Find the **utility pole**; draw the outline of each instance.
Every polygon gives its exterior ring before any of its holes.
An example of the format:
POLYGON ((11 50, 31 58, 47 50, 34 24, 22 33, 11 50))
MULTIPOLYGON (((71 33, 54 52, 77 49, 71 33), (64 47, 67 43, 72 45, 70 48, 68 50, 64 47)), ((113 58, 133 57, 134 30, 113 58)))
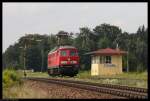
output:
MULTIPOLYGON (((27 75, 25 71, 26 67, 26 54, 25 54, 27 46, 26 42, 25 41, 24 47, 19 47, 22 48, 23 48, 24 52, 23 51, 24 55, 23 53, 24 57, 23 60, 24 58, 24 75, 26 78, 26 74, 27 75)), ((41 44, 42 46, 41 52, 42 58, 42 62, 41 71, 42 73, 42 69, 44 64, 43 63, 44 61, 43 56, 44 58, 43 52, 44 54, 43 49, 43 44, 41 44)), ((33 38, 25 38, 26 41, 26 39, 34 41, 41 42, 43 40, 36 40, 33 38)))
POLYGON ((41 72, 42 74, 43 64, 44 66, 44 61, 43 56, 44 58, 43 52, 44 54, 43 45, 43 40, 36 40, 34 41, 41 42, 41 44, 40 44, 42 47, 41 51, 42 61, 41 72))
POLYGON ((128 47, 127 56, 127 72, 129 72, 128 60, 128 55, 129 49, 128 47))
POLYGON ((44 63, 43 59, 44 55, 43 57, 43 47, 41 51, 42 57, 42 64, 41 71, 42 73, 43 65, 43 61, 44 63))
POLYGON ((42 47, 41 51, 42 61, 41 72, 42 74, 43 64, 44 60, 43 59, 44 55, 42 54, 44 53, 43 50, 43 41, 41 40, 35 40, 37 41, 41 41, 41 45, 42 47))
MULTIPOLYGON (((128 60, 129 48, 127 48, 127 63, 126 72, 129 72, 129 69, 128 60)), ((117 42, 119 40, 119 36, 117 34, 117 37, 114 42, 115 43, 116 43, 116 49, 119 49, 118 44, 120 42, 117 42)))
POLYGON ((18 47, 22 49, 23 49, 23 63, 24 73, 25 78, 26 76, 26 71, 25 73, 26 65, 26 53, 25 55, 26 49, 26 43, 24 47, 18 47))
POLYGON ((24 75, 26 78, 26 71, 25 73, 26 65, 26 53, 25 55, 26 49, 26 45, 25 43, 24 52, 24 75))
MULTIPOLYGON (((25 72, 26 68, 26 54, 27 44, 29 43, 26 43, 27 39, 30 40, 34 40, 30 38, 25 38, 24 47, 18 47, 20 48, 24 49, 23 50, 24 55, 23 53, 24 66, 24 75, 26 78, 27 73, 25 72)), ((26 33, 26 35, 27 35, 27 34, 26 33)))

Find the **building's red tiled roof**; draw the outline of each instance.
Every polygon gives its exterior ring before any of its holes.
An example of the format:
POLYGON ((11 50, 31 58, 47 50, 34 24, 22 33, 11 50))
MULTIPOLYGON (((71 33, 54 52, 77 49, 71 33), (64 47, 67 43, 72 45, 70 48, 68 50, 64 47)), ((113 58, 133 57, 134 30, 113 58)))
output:
POLYGON ((122 55, 128 53, 125 51, 121 51, 120 49, 116 49, 107 48, 103 49, 99 49, 96 51, 90 52, 85 54, 93 54, 106 55, 122 55))

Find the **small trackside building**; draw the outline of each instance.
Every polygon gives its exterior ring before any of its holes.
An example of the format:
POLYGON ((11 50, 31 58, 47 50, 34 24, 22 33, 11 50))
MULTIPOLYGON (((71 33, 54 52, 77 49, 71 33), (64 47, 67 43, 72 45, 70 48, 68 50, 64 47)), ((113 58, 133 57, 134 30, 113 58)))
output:
POLYGON ((91 55, 91 75, 108 75, 121 74, 122 72, 122 55, 128 54, 127 53, 126 51, 122 51, 118 48, 114 49, 108 48, 104 49, 99 49, 99 50, 87 53, 85 54, 88 55, 88 54, 91 55))

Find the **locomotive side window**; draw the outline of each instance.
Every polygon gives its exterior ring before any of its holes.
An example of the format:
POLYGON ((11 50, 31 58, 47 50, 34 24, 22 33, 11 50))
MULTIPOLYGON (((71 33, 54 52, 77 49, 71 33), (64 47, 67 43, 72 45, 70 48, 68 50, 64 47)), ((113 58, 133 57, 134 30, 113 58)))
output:
POLYGON ((62 50, 60 54, 62 55, 60 56, 67 56, 67 55, 66 51, 62 50))
POLYGON ((74 51, 70 51, 70 56, 76 56, 76 52, 74 51))

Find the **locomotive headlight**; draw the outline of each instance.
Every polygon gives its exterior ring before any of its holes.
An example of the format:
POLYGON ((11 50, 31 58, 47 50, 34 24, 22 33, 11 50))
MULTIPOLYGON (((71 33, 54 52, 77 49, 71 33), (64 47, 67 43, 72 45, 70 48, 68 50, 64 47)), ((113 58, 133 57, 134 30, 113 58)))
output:
POLYGON ((61 61, 61 64, 67 64, 67 61, 61 61))
POLYGON ((71 61, 72 64, 76 64, 78 62, 76 61, 71 61))

